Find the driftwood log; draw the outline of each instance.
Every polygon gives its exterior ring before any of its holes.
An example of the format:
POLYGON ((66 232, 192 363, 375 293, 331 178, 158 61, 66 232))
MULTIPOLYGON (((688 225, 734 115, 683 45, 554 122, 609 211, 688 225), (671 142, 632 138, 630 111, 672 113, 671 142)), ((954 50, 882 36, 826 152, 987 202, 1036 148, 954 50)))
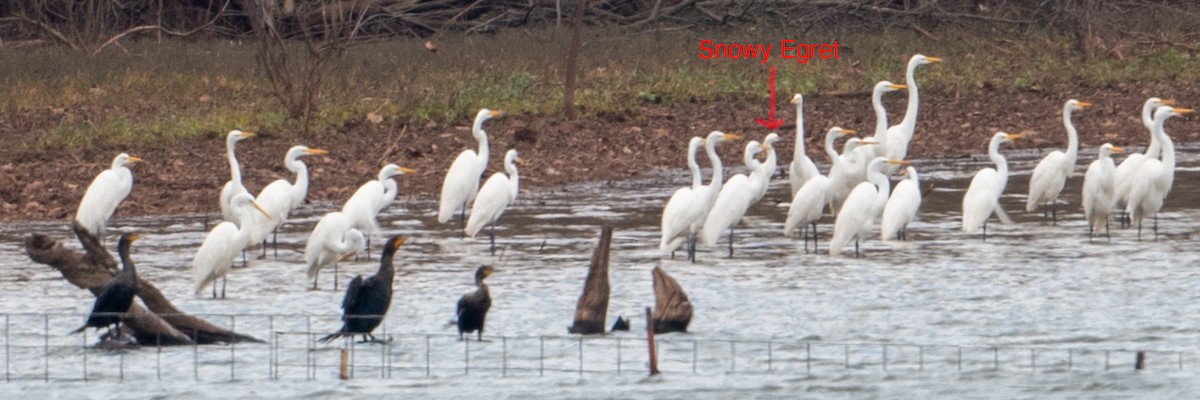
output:
POLYGON ((610 289, 609 274, 610 252, 613 230, 613 226, 603 226, 599 243, 593 254, 583 290, 578 300, 573 325, 568 329, 569 333, 587 335, 604 333, 611 288, 610 289))
MULTIPOLYGON (((187 315, 174 306, 153 284, 139 277, 137 296, 146 307, 133 302, 121 325, 142 345, 179 345, 245 342, 264 342, 259 339, 220 328, 196 317, 187 315)), ((84 253, 66 249, 58 240, 42 234, 32 234, 25 242, 25 248, 29 257, 35 262, 48 265, 57 270, 73 285, 90 291, 96 296, 104 284, 117 274, 119 267, 114 257, 101 246, 97 238, 76 222, 72 228, 84 249, 84 253)))
POLYGON ((693 307, 680 284, 663 270, 661 266, 656 266, 652 272, 654 289, 656 301, 652 316, 654 333, 686 332, 693 314, 693 307))

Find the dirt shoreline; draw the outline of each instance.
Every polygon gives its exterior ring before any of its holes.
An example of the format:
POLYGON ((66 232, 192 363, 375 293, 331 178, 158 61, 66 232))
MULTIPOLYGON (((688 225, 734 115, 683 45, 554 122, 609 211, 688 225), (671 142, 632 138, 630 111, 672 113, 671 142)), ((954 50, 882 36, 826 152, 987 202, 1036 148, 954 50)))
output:
MULTIPOLYGON (((515 147, 528 163, 522 170, 522 190, 537 190, 575 182, 629 179, 661 167, 684 171, 687 139, 714 130, 741 133, 749 139, 760 139, 769 132, 752 122, 767 111, 764 103, 645 105, 632 112, 564 122, 554 117, 510 115, 486 123, 493 151, 487 175, 501 169, 501 153, 515 147)), ((0 220, 69 220, 92 177, 108 166, 117 153, 124 151, 147 160, 134 169, 135 187, 118 211, 121 216, 216 212, 219 188, 230 178, 222 134, 233 127, 218 127, 210 137, 175 141, 141 148, 37 149, 35 135, 23 127, 39 125, 30 121, 11 121, 0 125, 0 132, 9 146, 0 152, 0 220)), ((1164 84, 1104 86, 1082 87, 1073 93, 982 91, 978 93, 950 93, 922 90, 917 132, 908 152, 910 159, 956 158, 986 152, 986 142, 996 130, 1032 132, 1032 138, 1014 143, 1013 148, 1063 147, 1067 141, 1061 122, 1061 106, 1069 97, 1092 102, 1096 106, 1074 114, 1082 149, 1108 142, 1139 148, 1148 142, 1148 133, 1141 127, 1139 114, 1142 101, 1151 96, 1175 99, 1182 106, 1200 107, 1200 93, 1164 84)), ((276 178, 294 179, 282 165, 284 152, 296 143, 330 150, 330 155, 306 158, 312 180, 308 201, 341 204, 361 183, 374 178, 381 167, 390 162, 417 169, 419 173, 401 177, 402 196, 436 197, 444 172, 459 151, 477 147, 469 132, 470 121, 458 121, 453 125, 389 126, 386 121, 378 126, 363 124, 343 131, 317 134, 302 138, 282 132, 258 132, 261 136, 241 142, 237 150, 246 186, 254 193, 276 178)), ((868 95, 807 97, 805 119, 808 154, 823 168, 829 163, 821 147, 826 129, 836 125, 871 134, 875 122, 868 95)), ((777 145, 781 166, 793 159, 795 109, 781 100, 780 116, 789 123, 778 131, 785 139, 777 145)), ((1192 117, 1172 124, 1167 130, 1178 144, 1199 141, 1200 131, 1192 117)), ((896 92, 885 98, 892 125, 903 116, 906 95, 896 92)), ((740 166, 741 143, 721 147, 720 152, 727 166, 740 166)))

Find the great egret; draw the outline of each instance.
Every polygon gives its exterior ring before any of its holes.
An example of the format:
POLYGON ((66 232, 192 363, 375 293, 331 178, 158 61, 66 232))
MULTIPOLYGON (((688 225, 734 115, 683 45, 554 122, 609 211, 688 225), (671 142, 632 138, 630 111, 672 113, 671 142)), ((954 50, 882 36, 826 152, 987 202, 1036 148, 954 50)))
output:
POLYGON ((219 197, 220 207, 224 221, 232 222, 240 225, 231 207, 233 197, 238 194, 243 193, 250 194, 243 184, 240 167, 236 157, 235 150, 237 142, 256 136, 253 132, 244 132, 236 129, 229 132, 226 139, 227 157, 230 165, 231 177, 230 181, 226 182, 223 187, 219 197))
POLYGON ((1057 199, 1063 188, 1067 179, 1074 171, 1078 150, 1078 137, 1076 129, 1072 122, 1071 118, 1073 111, 1084 109, 1092 105, 1089 103, 1071 99, 1064 104, 1062 118, 1068 137, 1068 144, 1066 152, 1055 150, 1045 156, 1034 169, 1029 182, 1029 194, 1027 198, 1026 207, 1027 212, 1033 212, 1042 203, 1050 203, 1051 207, 1050 213, 1053 223, 1056 224, 1057 199))
POLYGON ((692 174, 692 187, 679 187, 665 205, 661 221, 662 240, 659 247, 664 253, 673 252, 684 239, 696 233, 691 230, 694 219, 699 217, 704 199, 700 197, 700 190, 703 186, 700 168, 696 160, 696 153, 699 147, 705 143, 705 139, 698 137, 693 137, 689 142, 687 159, 689 168, 692 174))
POLYGON ((695 245, 696 237, 702 226, 723 185, 723 168, 715 147, 720 142, 741 139, 737 134, 728 134, 718 131, 713 131, 704 140, 706 152, 712 164, 713 174, 709 185, 703 185, 695 189, 690 201, 677 201, 674 195, 664 208, 661 225, 662 229, 662 236, 659 249, 664 255, 672 253, 676 249, 684 242, 688 243, 687 251, 689 260, 695 261, 695 245))
MULTIPOLYGON (((750 141, 747 145, 744 152, 745 163, 751 171, 750 175, 737 174, 728 179, 724 184, 711 210, 708 214, 700 232, 700 241, 707 246, 714 246, 725 229, 729 229, 729 256, 732 257, 732 250, 733 228, 758 199, 760 190, 765 194, 765 187, 769 182, 768 165, 757 161, 756 156, 766 147, 757 141, 750 141)), ((768 162, 776 162, 772 159, 768 162)))
MULTIPOLYGON (((798 227, 804 228, 805 251, 807 251, 807 244, 810 231, 813 238, 815 252, 816 246, 816 223, 820 218, 825 207, 831 201, 832 193, 830 189, 831 182, 829 178, 821 175, 817 175, 804 184, 793 196, 784 228, 784 234, 789 235, 798 227), (807 227, 811 224, 811 230, 807 227)), ((835 126, 827 133, 825 141, 825 152, 831 160, 837 160, 839 156, 835 149, 834 144, 837 139, 847 135, 846 131, 835 126)))
MULTIPOLYGON (((870 160, 862 157, 856 149, 863 145, 869 145, 876 144, 873 140, 867 139, 851 138, 844 143, 842 152, 833 162, 829 172, 830 186, 832 193, 830 205, 832 210, 839 210, 851 190, 865 179, 865 175, 862 173, 864 164, 870 160)), ((856 133, 852 130, 843 130, 850 134, 856 133)))
POLYGON ((313 280, 313 289, 317 289, 317 278, 320 269, 330 264, 334 265, 334 290, 337 290, 338 275, 337 270, 338 262, 346 256, 354 254, 365 249, 365 236, 358 230, 353 228, 350 218, 342 212, 330 212, 323 216, 316 225, 310 235, 305 248, 305 258, 308 278, 313 280))
POLYGON ((144 160, 122 152, 114 158, 110 168, 103 171, 95 177, 88 187, 79 205, 75 218, 80 224, 99 239, 103 237, 108 221, 118 206, 128 195, 131 191, 133 183, 133 177, 129 167, 144 160))
POLYGON ((776 151, 775 143, 780 141, 779 135, 775 133, 770 133, 763 140, 763 146, 766 156, 763 162, 759 164, 756 171, 752 172, 751 178, 753 179, 756 173, 764 178, 758 182, 758 190, 754 199, 755 204, 764 197, 769 188, 770 180, 775 174, 778 169, 778 156, 776 151))
POLYGON ((1115 168, 1114 163, 1110 155, 1114 153, 1119 153, 1124 150, 1120 147, 1116 147, 1108 142, 1099 147, 1097 159, 1090 163, 1086 172, 1082 188, 1082 204, 1088 226, 1089 239, 1102 225, 1105 230, 1105 234, 1111 239, 1109 235, 1109 218, 1115 201, 1114 192, 1115 168))
POLYGON ((865 240, 875 220, 882 211, 888 200, 888 194, 890 190, 890 182, 887 176, 882 173, 885 164, 906 165, 908 161, 890 160, 881 157, 875 157, 868 165, 868 171, 867 182, 860 183, 853 189, 837 215, 830 244, 829 255, 835 256, 840 254, 844 245, 854 238, 855 246, 855 256, 859 256, 859 240, 865 240))
MULTIPOLYGON (((472 134, 478 142, 478 151, 466 150, 462 151, 453 162, 445 175, 439 200, 438 223, 447 223, 456 211, 467 212, 467 203, 475 199, 479 189, 479 181, 486 169, 489 158, 489 146, 487 134, 482 128, 484 122, 494 117, 503 116, 503 111, 482 109, 477 114, 472 129, 472 134)), ((465 227, 465 215, 460 213, 460 218, 465 227)))
MULTIPOLYGON (((1161 145, 1157 140, 1153 130, 1153 114, 1156 108, 1162 105, 1173 106, 1175 102, 1169 99, 1160 99, 1153 96, 1144 103, 1141 116, 1143 125, 1151 137, 1150 142, 1144 153, 1134 153, 1127 156, 1116 168, 1115 177, 1114 195, 1117 209, 1124 211, 1128 198, 1134 173, 1139 169, 1141 164, 1147 159, 1157 159, 1161 152, 1161 145)), ((1124 224, 1129 222, 1123 218, 1120 223, 1124 224)))
POLYGON ((91 313, 83 326, 71 333, 78 333, 89 327, 101 328, 116 324, 114 328, 109 330, 110 336, 116 337, 120 335, 120 328, 122 317, 130 309, 138 289, 138 279, 135 265, 130 256, 130 245, 138 239, 138 233, 126 233, 121 235, 118 241, 118 253, 123 266, 120 272, 103 286, 96 298, 91 313))
POLYGON ((485 327, 486 315, 491 305, 491 299, 488 287, 484 280, 496 271, 493 266, 481 266, 476 270, 475 279, 476 291, 462 296, 456 305, 457 319, 456 323, 460 336, 460 340, 464 340, 464 335, 473 332, 477 332, 477 340, 482 341, 482 334, 485 327))
POLYGON ((915 132, 919 101, 919 93, 914 74, 917 67, 931 63, 943 62, 942 58, 930 57, 918 54, 913 56, 907 64, 906 73, 906 84, 908 92, 908 98, 906 112, 901 122, 897 125, 890 127, 887 132, 888 136, 887 159, 902 160, 907 156, 907 148, 915 132))
POLYGON ((986 240, 986 222, 994 212, 1003 221, 1008 219, 1000 205, 1000 198, 1007 184, 1008 176, 1008 168, 1006 158, 998 152, 1000 144, 1021 138, 1024 134, 1018 133, 1010 134, 998 131, 992 138, 989 145, 989 157, 995 164, 996 168, 984 168, 975 174, 970 185, 963 198, 962 205, 962 230, 967 233, 973 233, 983 228, 983 240, 986 240))
POLYGON ((382 255, 379 270, 372 276, 365 279, 360 275, 353 279, 348 287, 342 304, 344 324, 340 330, 320 339, 321 343, 326 343, 338 337, 364 335, 364 342, 376 340, 372 332, 381 322, 390 307, 390 303, 392 298, 395 269, 393 260, 396 252, 406 242, 407 238, 400 236, 393 236, 386 244, 382 255))
POLYGON ((377 219, 378 213, 394 201, 398 193, 397 183, 391 178, 397 175, 416 173, 414 169, 388 164, 381 169, 376 180, 372 180, 362 184, 344 205, 341 212, 351 219, 351 227, 363 231, 366 236, 366 244, 369 259, 370 237, 380 232, 377 219))
MULTIPOLYGON (((889 144, 888 132, 888 118, 886 110, 882 102, 882 98, 885 93, 907 88, 905 85, 900 85, 887 81, 880 81, 874 87, 872 97, 872 104, 876 117, 877 121, 873 139, 877 143, 876 145, 860 146, 856 151, 860 160, 869 160, 875 157, 886 157, 889 144)), ((862 165, 862 174, 865 180, 867 166, 865 162, 862 165)))
MULTIPOLYGON (((233 222, 225 221, 214 227, 208 234, 198 250, 192 262, 194 278, 194 294, 200 294, 205 287, 214 282, 218 278, 224 278, 229 271, 234 259, 246 246, 250 231, 249 222, 253 217, 252 212, 256 211, 265 215, 269 219, 270 215, 258 205, 249 193, 239 193, 233 197, 230 208, 240 225, 233 222)), ((221 298, 225 297, 225 286, 223 281, 221 293, 221 298)), ((215 283, 213 289, 213 298, 217 298, 215 283)))
MULTIPOLYGON (((272 218, 268 220, 255 216, 247 247, 263 242, 263 256, 266 252, 265 239, 267 234, 276 231, 279 226, 286 222, 291 211, 302 205, 308 192, 309 178, 307 166, 297 158, 302 156, 327 154, 327 150, 313 149, 303 146, 293 146, 285 155, 284 164, 287 169, 296 174, 295 183, 289 182, 285 179, 279 179, 272 182, 261 191, 255 200, 272 218)), ((277 257, 277 246, 275 250, 277 257)))
POLYGON ((796 105, 796 136, 793 155, 793 160, 790 165, 789 174, 789 181, 791 192, 793 196, 799 191, 803 184, 813 177, 821 175, 815 164, 808 156, 806 152, 803 112, 803 96, 798 93, 793 96, 791 102, 796 105))
POLYGON ((507 174, 500 172, 494 173, 484 184, 480 189, 478 196, 472 207, 471 214, 466 225, 465 232, 467 236, 474 238, 483 227, 490 225, 489 239, 491 254, 495 253, 495 224, 508 206, 517 198, 519 191, 519 173, 517 163, 525 163, 518 157, 516 149, 510 149, 506 154, 504 164, 507 174))
POLYGON ((1146 159, 1134 175, 1125 211, 1130 217, 1131 223, 1136 223, 1138 227, 1138 235, 1139 241, 1143 218, 1147 215, 1153 215, 1155 219, 1154 232, 1157 240, 1157 213, 1161 210, 1163 203, 1173 184, 1175 163, 1175 156, 1173 142, 1164 130, 1165 119, 1193 112, 1191 109, 1161 106, 1155 111, 1153 123, 1153 130, 1162 148, 1161 159, 1146 159))
POLYGON ((908 166, 905 170, 906 179, 897 183, 883 210, 881 221, 881 239, 886 241, 898 238, 906 241, 906 226, 915 219, 922 201, 922 196, 919 186, 919 179, 917 171, 913 166, 908 166))

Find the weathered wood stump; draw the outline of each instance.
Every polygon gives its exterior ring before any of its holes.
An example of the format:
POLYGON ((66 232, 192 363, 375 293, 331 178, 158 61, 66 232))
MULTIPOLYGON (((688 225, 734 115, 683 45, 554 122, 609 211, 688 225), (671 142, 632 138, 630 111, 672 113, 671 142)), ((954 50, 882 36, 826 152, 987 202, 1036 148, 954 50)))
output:
POLYGON ((654 289, 656 301, 652 316, 654 333, 686 332, 693 314, 693 308, 684 291, 677 281, 669 275, 659 265, 652 272, 654 289))
POLYGON ((583 290, 578 300, 573 325, 567 329, 571 333, 588 335, 591 334, 603 334, 611 291, 608 272, 609 268, 611 243, 613 230, 613 226, 603 226, 599 243, 595 250, 591 261, 583 290))
MULTIPOLYGON (((175 345, 248 342, 264 342, 259 339, 220 328, 205 321, 184 313, 177 308, 151 283, 139 277, 137 297, 141 299, 145 307, 134 301, 123 320, 122 328, 134 337, 140 345, 175 345)), ((84 253, 68 250, 57 240, 45 235, 35 233, 25 240, 25 248, 30 259, 35 262, 48 265, 57 270, 73 285, 90 291, 97 296, 100 290, 119 270, 118 264, 114 257, 101 246, 98 239, 76 222, 72 228, 84 249, 84 253)))

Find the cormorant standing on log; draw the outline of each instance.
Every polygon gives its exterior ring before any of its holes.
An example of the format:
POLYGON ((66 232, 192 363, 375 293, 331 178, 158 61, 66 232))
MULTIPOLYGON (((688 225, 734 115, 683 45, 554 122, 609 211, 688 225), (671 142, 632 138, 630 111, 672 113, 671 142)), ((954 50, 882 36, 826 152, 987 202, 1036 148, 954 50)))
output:
POLYGON ((92 310, 84 326, 72 332, 72 334, 80 332, 89 327, 101 328, 116 324, 114 328, 108 329, 110 334, 119 335, 122 315, 128 311, 138 290, 138 280, 135 266, 130 257, 130 245, 140 237, 137 233, 126 233, 121 235, 118 244, 118 253, 123 266, 121 271, 104 285, 97 297, 92 310))
POLYGON ((337 332, 324 337, 319 341, 324 343, 343 336, 364 335, 364 342, 377 340, 371 333, 381 322, 389 308, 393 292, 392 285, 395 272, 393 261, 393 257, 398 249, 404 244, 407 238, 397 235, 387 241, 381 259, 380 267, 375 275, 364 280, 362 275, 357 276, 348 286, 342 306, 344 312, 343 319, 344 323, 342 328, 337 332))
POLYGON ((475 276, 476 291, 461 297, 457 304, 457 325, 461 341, 466 333, 478 331, 477 339, 481 341, 485 325, 486 315, 491 305, 491 299, 488 287, 483 281, 496 271, 492 266, 482 266, 477 269, 475 276))

